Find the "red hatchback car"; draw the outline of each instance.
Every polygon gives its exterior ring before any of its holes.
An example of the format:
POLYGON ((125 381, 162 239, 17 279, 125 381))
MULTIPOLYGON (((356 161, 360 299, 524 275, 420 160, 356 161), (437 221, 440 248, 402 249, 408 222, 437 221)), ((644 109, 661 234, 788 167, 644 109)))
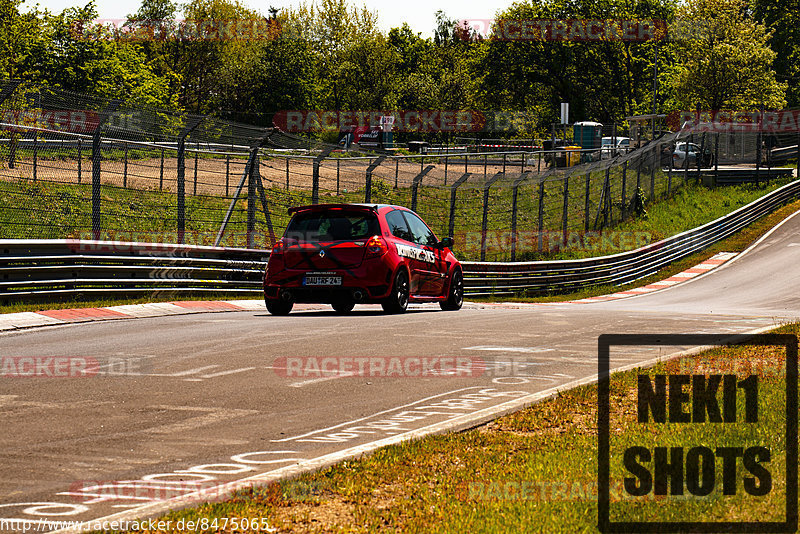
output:
POLYGON ((449 237, 439 240, 416 213, 402 206, 361 204, 322 204, 291 208, 288 212, 293 215, 282 238, 272 248, 264 279, 264 292, 267 309, 272 315, 287 315, 295 303, 330 303, 339 314, 351 311, 356 303, 380 303, 385 311, 392 313, 404 313, 409 302, 438 302, 443 310, 459 310, 463 301, 463 278, 461 266, 451 251, 453 240, 449 237))

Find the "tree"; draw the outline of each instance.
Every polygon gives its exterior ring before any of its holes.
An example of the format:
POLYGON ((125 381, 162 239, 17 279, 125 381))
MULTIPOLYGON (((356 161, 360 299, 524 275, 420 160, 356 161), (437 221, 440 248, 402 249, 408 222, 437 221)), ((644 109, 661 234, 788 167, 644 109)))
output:
POLYGON ((778 78, 784 80, 789 80, 787 91, 788 106, 793 107, 800 105, 800 86, 797 82, 800 77, 800 0, 754 0, 753 7, 754 18, 773 31, 769 43, 772 50, 781 52, 776 57, 773 64, 778 78))
POLYGON ((671 100, 678 109, 727 109, 748 110, 757 109, 762 103, 769 108, 780 108, 786 105, 786 84, 777 81, 772 66, 777 54, 767 45, 772 33, 763 25, 749 17, 747 0, 689 0, 678 12, 679 19, 690 22, 690 32, 685 32, 682 39, 674 43, 675 64, 667 71, 671 81, 671 100))
POLYGON ((24 2, 20 0, 1 0, 0 5, 0 78, 23 78, 33 75, 37 68, 38 57, 45 51, 46 40, 43 35, 39 19, 41 15, 36 8, 25 14, 20 13, 19 8, 24 2))
POLYGON ((494 109, 526 111, 539 116, 539 134, 549 132, 549 124, 558 121, 559 102, 570 102, 570 120, 596 120, 606 123, 623 121, 627 117, 652 106, 653 63, 656 45, 655 41, 635 41, 619 39, 600 39, 596 41, 514 39, 504 33, 509 23, 539 20, 670 20, 675 9, 671 0, 632 3, 621 0, 590 0, 578 3, 567 0, 545 0, 541 2, 518 3, 499 14, 494 37, 490 37, 487 51, 481 69, 480 95, 487 106, 494 109))

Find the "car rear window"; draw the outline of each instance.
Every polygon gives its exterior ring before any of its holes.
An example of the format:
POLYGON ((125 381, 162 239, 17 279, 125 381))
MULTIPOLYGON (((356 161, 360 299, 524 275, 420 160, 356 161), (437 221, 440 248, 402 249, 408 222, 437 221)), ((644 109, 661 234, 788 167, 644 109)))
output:
POLYGON ((354 212, 338 211, 304 212, 295 214, 288 226, 284 235, 288 238, 306 242, 325 241, 336 241, 366 239, 381 232, 376 216, 370 212, 354 212))

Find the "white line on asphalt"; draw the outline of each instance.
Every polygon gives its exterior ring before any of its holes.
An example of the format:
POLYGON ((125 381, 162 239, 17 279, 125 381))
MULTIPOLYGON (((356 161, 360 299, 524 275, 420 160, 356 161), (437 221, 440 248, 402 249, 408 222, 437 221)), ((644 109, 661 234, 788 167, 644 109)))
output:
POLYGON ((256 369, 256 367, 245 367, 247 368, 242 368, 225 371, 218 372, 213 374, 201 375, 201 378, 207 379, 208 378, 212 378, 248 371, 256 369))
POLYGON ((537 353, 554 351, 555 349, 550 348, 530 347, 513 347, 491 346, 473 346, 464 348, 461 350, 472 350, 489 351, 506 352, 529 353, 537 353))
POLYGON ((313 431, 301 435, 275 440, 270 440, 273 442, 281 442, 290 441, 310 436, 311 435, 326 432, 340 427, 349 425, 381 415, 419 404, 440 397, 446 396, 463 391, 474 389, 480 389, 485 386, 472 386, 458 389, 424 398, 414 402, 375 413, 364 417, 349 421, 326 428, 313 431))
POLYGON ((290 384, 289 387, 293 387, 298 388, 303 386, 322 382, 336 379, 346 377, 354 376, 354 373, 346 372, 338 373, 332 376, 322 377, 316 378, 294 383, 290 384))
MULTIPOLYGON (((156 375, 159 376, 180 377, 198 373, 205 370, 212 369, 218 367, 215 363, 214 365, 210 365, 202 367, 191 369, 170 374, 156 375)), ((150 376, 156 376, 155 374, 150 376)))

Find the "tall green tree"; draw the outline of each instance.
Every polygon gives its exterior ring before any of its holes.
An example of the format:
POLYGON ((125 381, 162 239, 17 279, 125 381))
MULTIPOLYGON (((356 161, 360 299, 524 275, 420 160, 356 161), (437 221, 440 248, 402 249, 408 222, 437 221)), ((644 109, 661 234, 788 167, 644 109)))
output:
POLYGON ((773 62, 778 80, 787 82, 787 100, 790 107, 800 106, 800 0, 753 0, 753 12, 755 19, 763 24, 773 32, 768 42, 773 51, 779 52, 773 62))
POLYGON ((762 104, 769 108, 779 108, 786 105, 786 84, 778 81, 773 66, 777 54, 769 46, 771 33, 764 25, 752 19, 746 0, 690 0, 678 10, 678 18, 689 23, 680 39, 675 42, 673 50, 675 62, 667 72, 671 82, 671 101, 677 109, 757 109, 762 104))

